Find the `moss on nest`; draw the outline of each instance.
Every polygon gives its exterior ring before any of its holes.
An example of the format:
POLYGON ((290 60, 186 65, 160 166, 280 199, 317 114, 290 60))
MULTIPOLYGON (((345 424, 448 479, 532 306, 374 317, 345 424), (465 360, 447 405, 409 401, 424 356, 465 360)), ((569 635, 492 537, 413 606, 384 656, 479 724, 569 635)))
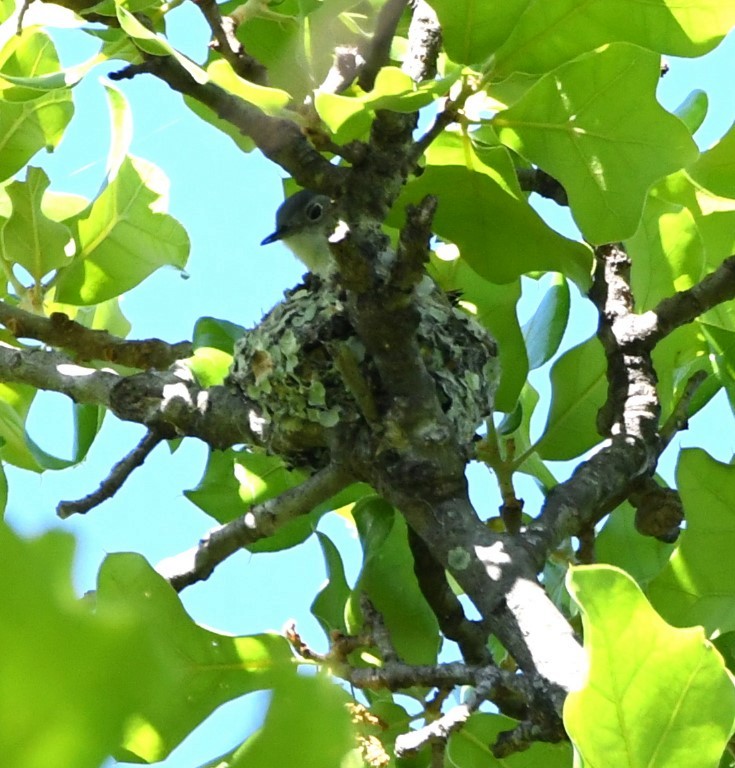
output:
MULTIPOLYGON (((330 430, 340 424, 356 423, 362 418, 357 402, 344 382, 336 361, 338 355, 348 355, 371 392, 378 393, 376 403, 379 415, 387 412, 387 404, 380 402, 378 374, 349 321, 343 295, 328 283, 311 280, 309 286, 301 286, 287 293, 284 300, 271 310, 256 327, 248 331, 237 343, 228 382, 241 390, 263 416, 261 434, 265 449, 290 459, 296 464, 323 465, 330 430)), ((460 441, 469 442, 478 427, 492 412, 499 371, 495 341, 485 329, 450 303, 443 294, 431 291, 417 300, 420 317, 417 336, 426 367, 436 382, 441 404, 460 441)))

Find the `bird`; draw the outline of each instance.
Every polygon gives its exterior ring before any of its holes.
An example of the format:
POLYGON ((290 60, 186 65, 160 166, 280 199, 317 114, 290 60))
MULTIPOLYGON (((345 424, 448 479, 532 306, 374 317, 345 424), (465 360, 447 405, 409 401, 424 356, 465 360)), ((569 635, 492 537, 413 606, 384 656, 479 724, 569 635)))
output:
POLYGON ((328 241, 334 227, 334 204, 328 196, 308 189, 303 189, 285 200, 276 212, 276 229, 261 241, 262 246, 281 240, 310 272, 322 278, 329 278, 335 270, 335 265, 328 241))

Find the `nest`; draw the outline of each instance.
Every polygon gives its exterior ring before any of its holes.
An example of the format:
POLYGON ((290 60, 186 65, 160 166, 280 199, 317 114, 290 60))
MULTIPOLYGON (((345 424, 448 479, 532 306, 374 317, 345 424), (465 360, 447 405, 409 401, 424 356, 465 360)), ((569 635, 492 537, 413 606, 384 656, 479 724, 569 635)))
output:
MULTIPOLYGON (((282 456, 295 466, 322 466, 327 462, 330 431, 339 426, 359 423, 363 418, 352 388, 345 385, 345 361, 374 398, 379 413, 387 413, 390 404, 382 400, 378 374, 349 320, 344 295, 331 283, 314 280, 285 294, 285 298, 237 342, 228 381, 242 392, 260 416, 252 425, 267 452, 282 456)), ((420 317, 417 336, 426 367, 435 381, 440 402, 460 441, 469 443, 480 424, 492 414, 499 373, 496 343, 488 331, 448 301, 445 295, 431 287, 417 301, 420 317)))

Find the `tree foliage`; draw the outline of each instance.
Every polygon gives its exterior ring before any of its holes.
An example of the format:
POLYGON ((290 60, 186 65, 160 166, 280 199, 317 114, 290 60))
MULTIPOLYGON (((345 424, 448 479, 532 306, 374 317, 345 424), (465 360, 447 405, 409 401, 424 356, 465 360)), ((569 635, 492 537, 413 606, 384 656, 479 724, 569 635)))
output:
POLYGON ((172 46, 165 29, 181 3, 156 0, 74 0, 18 6, 7 0, 0 7, 0 460, 30 472, 58 471, 81 462, 93 447, 106 413, 146 426, 147 435, 90 497, 58 505, 60 517, 86 512, 113 494, 159 442, 198 438, 211 448, 202 479, 186 496, 218 524, 199 544, 154 568, 136 553, 111 553, 100 567, 96 591, 79 600, 71 587, 72 538, 56 531, 29 540, 0 525, 4 588, 0 594, 0 736, 4 760, 15 768, 100 766, 107 755, 143 764, 162 760, 221 704, 256 691, 272 692, 263 726, 208 766, 493 766, 728 766, 735 708, 732 546, 735 470, 699 448, 679 452, 674 488, 655 474, 663 449, 720 390, 735 399, 735 144, 733 128, 706 152, 692 139, 707 112, 707 96, 696 90, 671 114, 655 98, 664 55, 696 58, 712 52, 735 23, 732 0, 630 2, 531 0, 481 4, 467 0, 247 0, 243 3, 196 2, 212 44, 191 57, 172 46), (198 320, 191 343, 132 339, 118 300, 163 266, 185 267, 190 243, 183 225, 167 212, 168 180, 152 162, 129 154, 133 123, 124 90, 132 78, 149 78, 182 94, 191 116, 228 135, 244 153, 259 151, 300 185, 330 195, 340 220, 329 242, 338 270, 332 280, 309 276, 252 330, 210 316, 198 320), (242 546, 256 553, 288 549, 317 536, 329 578, 310 606, 330 644, 324 655, 296 630, 235 637, 204 628, 185 612, 177 593, 206 577, 242 546), (51 189, 41 151, 56 149, 74 115, 74 86, 102 67, 117 84, 105 84, 112 126, 104 185, 92 200, 51 189), (38 390, 61 392, 74 402, 75 451, 69 460, 47 454, 28 435, 27 420, 38 390), (363 551, 358 577, 350 584, 339 547, 317 525, 336 509, 353 521, 363 551), (500 513, 470 502, 465 474, 469 462, 481 462, 494 472, 503 501, 500 513), (559 235, 532 204, 538 194, 568 208, 581 236, 559 235), (562 345, 573 301, 593 308, 599 321, 576 347, 562 345), (53 42, 57 32, 100 46, 93 58, 63 68, 53 42), (532 318, 521 328, 516 309, 530 280, 548 272, 549 288, 532 318), (544 493, 536 509, 525 508, 517 493, 520 475, 532 477, 544 493), (551 395, 540 397, 527 378, 546 370, 551 395), (575 470, 561 481, 549 461, 574 460, 575 470), (540 432, 530 423, 537 409, 548 414, 540 432))

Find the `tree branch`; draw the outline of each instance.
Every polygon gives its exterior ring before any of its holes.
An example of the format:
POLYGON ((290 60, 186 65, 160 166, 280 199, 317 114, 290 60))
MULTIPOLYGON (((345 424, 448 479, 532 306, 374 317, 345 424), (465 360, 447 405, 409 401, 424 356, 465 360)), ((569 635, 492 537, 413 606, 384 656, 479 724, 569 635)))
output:
POLYGON ((598 336, 604 348, 608 363, 608 399, 598 415, 598 431, 611 435, 610 444, 577 468, 569 480, 554 487, 548 495, 539 516, 529 526, 526 536, 540 567, 550 550, 565 538, 593 525, 629 496, 634 481, 653 473, 663 445, 658 433, 660 407, 656 390, 656 376, 650 354, 650 345, 643 343, 647 321, 633 312, 634 303, 629 281, 630 262, 621 244, 596 247, 596 269, 590 297, 598 309, 599 320, 598 336))
POLYGON ((159 339, 133 340, 124 340, 105 331, 89 329, 62 313, 54 312, 47 318, 28 312, 0 300, 0 321, 17 339, 26 338, 35 339, 49 345, 73 351, 77 360, 82 361, 98 360, 141 369, 165 369, 177 360, 191 356, 193 352, 192 344, 185 341, 169 344, 159 339))
POLYGON ((241 548, 272 535, 289 521, 309 512, 315 507, 333 496, 354 480, 343 465, 331 464, 296 487, 288 489, 278 496, 252 507, 242 516, 207 533, 198 546, 160 562, 156 569, 178 592, 193 584, 207 579, 218 565, 241 548))
POLYGON ((237 443, 258 444, 260 439, 258 430, 259 414, 247 400, 223 385, 205 389, 197 385, 188 369, 181 367, 174 371, 149 371, 125 377, 111 371, 82 367, 61 353, 43 350, 21 350, 0 342, 0 381, 24 383, 42 390, 58 392, 80 403, 90 403, 107 407, 121 419, 138 423, 167 432, 200 438, 214 448, 225 448, 237 443))
POLYGON ((718 268, 695 285, 661 301, 654 309, 640 316, 647 332, 645 340, 651 348, 675 329, 692 321, 708 310, 724 302, 735 298, 735 254, 724 260, 718 268))
POLYGON ((256 84, 267 85, 267 71, 264 65, 248 54, 236 36, 237 24, 235 20, 230 17, 222 17, 219 6, 214 0, 194 0, 195 4, 199 7, 209 26, 215 41, 210 46, 219 53, 232 67, 239 76, 256 84))
POLYGON ((233 125, 242 133, 252 139, 264 155, 290 173, 300 185, 337 197, 348 171, 334 166, 311 146, 296 123, 286 119, 268 116, 257 107, 226 91, 212 82, 199 84, 173 56, 149 56, 142 65, 130 65, 119 72, 110 74, 111 79, 122 79, 145 72, 156 76, 174 90, 190 97, 211 109, 217 116, 233 125))
POLYGON ((424 0, 411 0, 413 12, 408 35, 408 51, 401 68, 416 82, 433 78, 436 74, 436 62, 441 48, 442 40, 441 30, 437 16, 432 7, 424 0))
POLYGON ((368 44, 362 52, 365 62, 360 72, 358 85, 366 91, 372 90, 377 75, 380 69, 388 62, 392 41, 398 25, 408 0, 386 0, 379 12, 374 33, 368 44))
POLYGON ((57 514, 60 518, 65 519, 76 513, 83 514, 89 511, 114 495, 119 490, 130 475, 136 468, 142 465, 155 447, 168 436, 155 431, 149 430, 134 450, 127 455, 113 467, 108 476, 95 491, 81 499, 74 501, 61 501, 57 506, 57 514))

